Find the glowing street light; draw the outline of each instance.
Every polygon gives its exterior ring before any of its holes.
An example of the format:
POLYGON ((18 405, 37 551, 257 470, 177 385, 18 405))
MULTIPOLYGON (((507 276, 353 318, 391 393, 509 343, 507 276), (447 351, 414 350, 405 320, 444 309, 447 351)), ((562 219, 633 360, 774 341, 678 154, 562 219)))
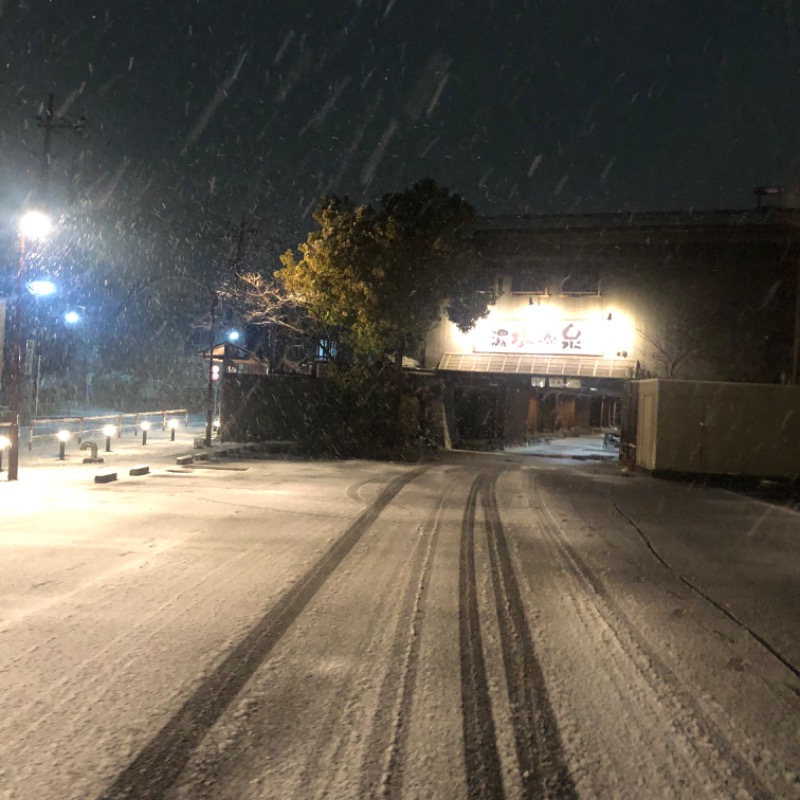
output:
POLYGON ((117 429, 115 425, 111 424, 108 424, 103 427, 103 432, 106 437, 106 443, 105 452, 111 452, 111 438, 117 433, 117 429))
POLYGON ((175 419, 171 419, 168 424, 168 429, 169 427, 171 433, 170 437, 170 441, 175 441, 176 431, 180 424, 179 420, 175 419))
POLYGON ((66 430, 60 430, 56 435, 56 437, 59 442, 59 460, 65 460, 65 451, 66 443, 71 437, 70 431, 66 430))
POLYGON ((147 433, 151 427, 151 423, 147 420, 140 421, 140 426, 142 433, 142 445, 147 445, 147 433))
POLYGON ((45 297, 53 295, 57 291, 56 286, 52 281, 44 279, 30 281, 27 285, 27 287, 31 293, 39 297, 45 297))
POLYGON ((234 329, 228 332, 227 337, 230 342, 235 342, 239 340, 241 335, 239 331, 234 329))
POLYGON ((19 222, 19 232, 21 236, 28 240, 38 241, 47 237, 52 229, 52 222, 50 218, 46 213, 35 210, 31 210, 22 215, 19 222))
POLYGON ((66 312, 64 316, 65 323, 72 325, 76 324, 80 321, 81 317, 77 311, 71 310, 66 312))
POLYGON ((17 480, 20 444, 19 430, 20 418, 20 389, 22 348, 21 317, 22 298, 25 288, 25 254, 27 242, 41 240, 47 236, 52 226, 50 218, 40 211, 29 211, 20 218, 18 226, 19 240, 19 258, 17 276, 17 287, 13 327, 13 345, 9 379, 10 441, 10 448, 7 477, 9 481, 17 480))

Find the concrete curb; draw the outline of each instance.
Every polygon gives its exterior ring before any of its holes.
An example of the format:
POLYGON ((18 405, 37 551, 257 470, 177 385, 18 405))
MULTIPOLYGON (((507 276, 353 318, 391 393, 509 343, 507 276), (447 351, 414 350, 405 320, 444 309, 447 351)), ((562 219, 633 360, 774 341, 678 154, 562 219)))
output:
POLYGON ((108 469, 106 470, 102 470, 96 473, 94 477, 94 483, 99 484, 103 484, 113 482, 117 480, 118 474, 116 470, 108 469))

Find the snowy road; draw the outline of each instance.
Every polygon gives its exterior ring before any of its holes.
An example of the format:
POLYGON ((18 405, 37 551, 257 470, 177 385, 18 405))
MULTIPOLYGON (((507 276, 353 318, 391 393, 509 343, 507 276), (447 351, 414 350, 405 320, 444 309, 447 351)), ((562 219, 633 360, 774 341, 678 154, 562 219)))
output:
POLYGON ((384 798, 800 798, 800 515, 733 494, 622 474, 615 465, 551 466, 519 457, 480 455, 415 466, 358 462, 247 461, 168 469, 101 487, 61 477, 36 495, 30 485, 0 485, 3 519, 0 531, 0 799, 5 800, 384 798))

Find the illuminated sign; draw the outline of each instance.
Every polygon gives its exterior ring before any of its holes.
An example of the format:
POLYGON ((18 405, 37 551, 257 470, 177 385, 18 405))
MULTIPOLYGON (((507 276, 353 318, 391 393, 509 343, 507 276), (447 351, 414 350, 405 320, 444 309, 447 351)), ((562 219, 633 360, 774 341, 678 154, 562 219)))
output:
POLYGON ((605 329, 601 320, 497 320, 486 322, 475 330, 473 341, 473 352, 529 354, 602 356, 605 351, 605 329))

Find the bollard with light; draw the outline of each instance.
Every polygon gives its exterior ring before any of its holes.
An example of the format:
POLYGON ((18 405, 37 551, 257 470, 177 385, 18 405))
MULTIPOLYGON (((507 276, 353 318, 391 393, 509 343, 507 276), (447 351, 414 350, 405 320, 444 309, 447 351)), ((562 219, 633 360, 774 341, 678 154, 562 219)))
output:
POLYGON ((116 426, 112 424, 108 424, 103 427, 103 432, 106 437, 106 443, 105 452, 111 452, 111 438, 116 434, 117 430, 116 426))
POLYGON ((20 218, 18 227, 19 241, 19 258, 17 274, 17 287, 12 332, 12 351, 9 375, 10 447, 7 477, 9 481, 18 480, 18 473, 20 442, 19 437, 22 345, 21 311, 22 299, 25 288, 25 264, 26 242, 46 238, 52 226, 50 219, 46 214, 38 211, 29 211, 20 218))
POLYGON ((59 442, 59 460, 65 460, 65 452, 66 442, 70 439, 71 433, 67 430, 60 430, 56 435, 56 437, 59 442))
POLYGON ((151 423, 147 420, 140 421, 140 426, 142 433, 142 445, 147 445, 147 433, 151 427, 151 423))
POLYGON ((176 431, 179 426, 179 420, 175 419, 171 419, 168 424, 168 428, 170 429, 170 441, 175 441, 176 431))
POLYGON ((8 437, 4 436, 0 436, 0 472, 2 472, 3 466, 3 452, 11 446, 11 441, 8 437))

